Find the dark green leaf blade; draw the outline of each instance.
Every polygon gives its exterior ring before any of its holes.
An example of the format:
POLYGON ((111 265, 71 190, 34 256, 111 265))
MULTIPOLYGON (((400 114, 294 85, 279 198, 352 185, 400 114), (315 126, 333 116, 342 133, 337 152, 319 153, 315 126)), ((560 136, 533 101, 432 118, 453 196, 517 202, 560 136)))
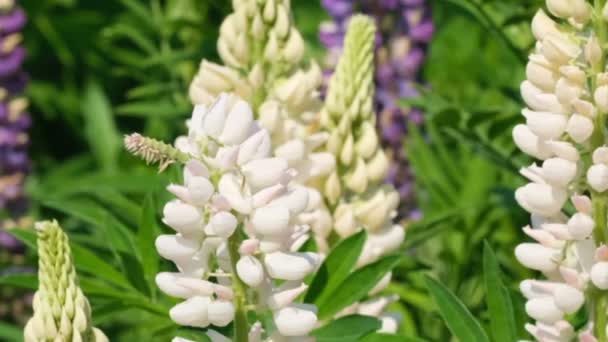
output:
POLYGON ((375 285, 390 271, 400 262, 402 256, 396 255, 392 255, 383 258, 373 263, 363 267, 350 274, 338 288, 334 290, 325 302, 319 305, 319 319, 327 319, 349 305, 364 298, 375 285))
POLYGON ((0 276, 0 285, 5 285, 34 290, 38 289, 38 280, 36 274, 32 273, 26 274, 12 274, 0 276))
POLYGON ((462 302, 443 285, 433 278, 426 276, 427 287, 435 302, 445 323, 455 337, 461 341, 474 342, 489 342, 490 340, 480 324, 472 315, 462 302))
POLYGON ((137 242, 140 260, 142 265, 144 274, 147 281, 152 286, 151 290, 154 294, 154 278, 158 270, 159 259, 154 246, 155 237, 158 235, 159 229, 156 220, 154 202, 152 196, 149 195, 145 197, 142 213, 140 218, 137 236, 137 242))
POLYGON ((414 337, 397 335, 378 333, 373 333, 364 337, 360 342, 426 342, 425 340, 418 338, 414 337))
POLYGON ((510 296, 500 277, 500 270, 498 262, 494 253, 488 243, 484 242, 483 263, 484 279, 486 290, 486 300, 490 315, 490 323, 491 331, 494 341, 501 342, 509 342, 517 340, 517 332, 513 306, 510 296))
POLYGON ((363 247, 366 237, 365 231, 361 230, 360 232, 340 242, 330 253, 316 273, 311 283, 305 299, 305 303, 321 303, 326 300, 331 293, 346 279, 354 267, 363 247))
POLYGON ((369 316, 355 315, 349 315, 330 322, 326 325, 313 331, 311 335, 315 337, 317 342, 343 342, 358 341, 363 337, 381 328, 381 323, 378 319, 369 316))

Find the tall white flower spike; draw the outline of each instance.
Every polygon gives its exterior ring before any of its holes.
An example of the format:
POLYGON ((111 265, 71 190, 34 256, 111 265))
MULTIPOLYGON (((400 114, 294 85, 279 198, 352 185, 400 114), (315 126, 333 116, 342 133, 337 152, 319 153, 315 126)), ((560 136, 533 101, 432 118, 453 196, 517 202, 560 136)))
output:
POLYGON ((524 232, 537 242, 520 244, 515 251, 516 258, 526 267, 542 272, 548 280, 525 280, 521 285, 521 291, 527 299, 526 311, 537 323, 526 325, 526 329, 539 341, 570 341, 577 336, 568 316, 585 309, 590 320, 578 334, 580 341, 607 341, 608 295, 602 291, 608 289, 608 255, 606 247, 608 240, 608 148, 606 144, 606 116, 608 112, 608 74, 606 68, 607 24, 605 1, 595 1, 593 6, 587 0, 546 0, 548 14, 540 9, 532 20, 532 31, 538 42, 530 57, 526 70, 527 79, 521 85, 522 96, 528 107, 522 111, 527 123, 517 125, 513 131, 513 138, 517 146, 528 155, 543 161, 541 165, 533 164, 520 172, 531 182, 516 190, 515 197, 518 203, 532 215, 532 227, 524 226, 524 232), (574 210, 565 209, 569 201, 574 210))
MULTIPOLYGON (((322 104, 319 91, 322 81, 321 68, 312 61, 306 68, 302 67, 304 43, 292 20, 290 0, 232 0, 234 10, 222 23, 217 47, 223 66, 203 60, 198 72, 190 86, 190 97, 194 105, 210 105, 221 92, 234 92, 251 104, 253 115, 268 134, 264 139, 263 149, 271 148, 274 156, 279 158, 295 171, 293 181, 306 186, 310 196, 320 197, 319 192, 313 185, 336 169, 334 155, 321 149, 328 137, 318 123, 318 113, 322 104)), ((332 227, 328 209, 323 201, 311 201, 301 216, 315 233, 314 237, 324 253, 325 240, 332 227)), ((249 145, 257 145, 262 137, 258 136, 249 145)), ((242 151, 255 146, 241 147, 242 151)))
MULTIPOLYGON (((234 341, 247 341, 250 333, 246 313, 251 310, 272 312, 278 336, 305 338, 318 323, 315 306, 293 303, 306 288, 303 279, 314 272, 320 263, 322 257, 312 252, 294 252, 306 237, 309 228, 298 216, 307 210, 309 203, 309 189, 293 181, 297 174, 283 158, 271 156, 269 134, 253 118, 252 110, 248 103, 235 95, 222 93, 210 106, 197 105, 189 122, 189 135, 179 138, 176 151, 185 156, 184 184, 172 184, 167 187, 177 198, 166 203, 163 212, 163 222, 174 230, 176 234, 159 236, 156 241, 156 247, 160 255, 174 263, 178 272, 161 272, 156 277, 157 286, 166 294, 185 300, 170 309, 170 318, 180 325, 204 328, 212 326, 223 327, 234 323, 234 341)), ((226 337, 208 328, 207 335, 213 341, 230 341, 226 337)), ((167 151, 177 154, 172 148, 166 147, 167 151)), ((177 337, 174 341, 188 341, 177 337)))

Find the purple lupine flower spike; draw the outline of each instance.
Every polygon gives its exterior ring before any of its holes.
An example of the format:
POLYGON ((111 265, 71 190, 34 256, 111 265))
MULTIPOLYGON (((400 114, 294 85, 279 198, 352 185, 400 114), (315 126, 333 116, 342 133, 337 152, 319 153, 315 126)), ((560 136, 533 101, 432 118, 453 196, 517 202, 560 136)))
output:
POLYGON ((15 219, 24 214, 23 181, 30 168, 27 152, 28 136, 27 131, 31 123, 27 108, 27 102, 22 96, 26 82, 22 67, 25 57, 25 49, 21 46, 22 38, 20 32, 26 23, 25 14, 13 1, 2 0, 0 4, 0 209, 3 213, 2 217, 6 219, 15 219))
POLYGON ((334 21, 323 23, 320 28, 320 39, 328 51, 326 61, 327 69, 325 73, 328 79, 339 55, 349 16, 357 11, 375 17, 378 28, 378 36, 376 42, 376 106, 378 127, 384 146, 392 160, 393 164, 386 180, 395 185, 402 197, 401 217, 408 219, 419 219, 420 213, 415 206, 412 188, 412 175, 409 169, 403 145, 409 123, 422 124, 422 113, 418 110, 403 111, 398 105, 398 99, 417 96, 416 84, 420 83, 420 69, 426 56, 426 48, 433 35, 434 28, 430 13, 430 9, 426 0, 322 0, 322 4, 334 21))
MULTIPOLYGON (((25 215, 28 205, 27 200, 24 195, 24 180, 30 169, 30 163, 27 152, 27 146, 29 141, 28 130, 31 124, 31 119, 27 111, 27 102, 22 95, 27 82, 27 77, 22 69, 26 53, 22 45, 22 39, 21 30, 25 27, 26 19, 24 11, 16 5, 15 0, 0 0, 0 267, 0 275, 5 274, 32 272, 31 268, 24 268, 24 245, 7 232, 13 228, 29 226, 28 219, 25 215)), ((26 307, 31 306, 31 296, 18 291, 0 291, 0 319, 4 321, 13 321, 21 324, 28 315, 26 307)))

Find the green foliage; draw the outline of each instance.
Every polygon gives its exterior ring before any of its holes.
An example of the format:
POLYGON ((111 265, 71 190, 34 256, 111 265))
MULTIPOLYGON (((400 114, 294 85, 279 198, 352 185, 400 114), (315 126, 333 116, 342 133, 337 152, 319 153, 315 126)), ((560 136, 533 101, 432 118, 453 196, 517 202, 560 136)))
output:
POLYGON ((453 335, 461 341, 482 342, 490 342, 488 337, 478 321, 471 314, 460 300, 443 285, 432 278, 428 277, 426 280, 429 291, 438 307, 440 313, 453 335))
POLYGON ((379 320, 373 317, 357 315, 350 315, 335 320, 328 324, 314 331, 310 334, 315 337, 317 342, 349 342, 360 341, 365 336, 377 330, 382 326, 379 320))
MULTIPOLYGON (((159 294, 153 279, 158 270, 173 267, 159 258, 153 246, 155 237, 164 230, 157 217, 168 196, 164 188, 170 181, 180 179, 174 167, 160 174, 123 152, 121 134, 137 131, 169 142, 184 130, 184 120, 191 108, 187 95, 188 84, 201 58, 216 60, 215 44, 221 20, 229 10, 230 1, 154 0, 87 1, 83 0, 22 0, 30 20, 24 35, 28 54, 26 67, 32 78, 28 92, 34 120, 31 150, 35 170, 28 183, 33 218, 57 217, 69 233, 82 287, 93 307, 95 322, 115 341, 166 341, 173 335, 201 341, 209 340, 197 329, 178 329, 166 314, 175 301, 159 294)), ((421 108, 426 112, 424 128, 411 127, 404 146, 416 178, 415 190, 423 219, 408 224, 406 242, 399 253, 357 270, 355 264, 366 237, 363 231, 342 242, 329 254, 311 283, 305 298, 318 304, 321 317, 326 319, 357 300, 361 300, 386 272, 393 268, 394 281, 385 292, 398 294, 400 300, 390 307, 404 316, 398 337, 376 333, 378 321, 355 315, 328 323, 315 332, 320 341, 346 336, 354 341, 449 341, 454 335, 462 341, 511 341, 525 337, 523 302, 516 289, 517 282, 531 275, 514 260, 513 246, 524 238, 519 229, 528 219, 513 201, 513 190, 522 183, 517 169, 529 161, 514 148, 510 130, 520 119, 519 83, 524 77, 525 58, 533 42, 528 23, 543 0, 432 0, 436 34, 429 51, 419 97, 403 101, 403 106, 421 108)), ((320 59, 324 54, 317 40, 317 26, 326 16, 316 1, 292 1, 296 23, 307 41, 309 54, 320 59)), ((0 287, 34 289, 37 285, 36 275, 5 275, 0 267, 0 287)), ((35 235, 26 229, 13 233, 31 247, 25 260, 34 265, 35 235)), ((19 340, 17 327, 0 322, 0 340, 19 340)))

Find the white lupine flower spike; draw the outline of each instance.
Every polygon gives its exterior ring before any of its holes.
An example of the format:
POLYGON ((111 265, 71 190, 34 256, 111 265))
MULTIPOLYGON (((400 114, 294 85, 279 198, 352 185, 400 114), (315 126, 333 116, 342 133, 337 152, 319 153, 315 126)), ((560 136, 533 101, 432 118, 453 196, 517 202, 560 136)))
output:
MULTIPOLYGON (((271 149, 266 147, 268 135, 252 118, 250 105, 238 96, 223 93, 207 108, 196 107, 189 125, 189 135, 180 140, 183 151, 196 151, 200 154, 190 153, 184 169, 184 184, 171 184, 167 189, 179 198, 165 204, 162 221, 174 230, 176 234, 159 236, 156 241, 156 247, 160 255, 174 263, 179 272, 160 272, 155 279, 158 287, 168 295, 185 300, 170 309, 170 318, 179 325, 203 328, 224 327, 234 322, 234 341, 246 341, 250 332, 246 316, 248 311, 254 308, 265 308, 272 312, 283 336, 307 336, 317 323, 316 308, 292 302, 308 288, 301 281, 319 267, 321 256, 311 252, 293 252, 293 236, 306 236, 308 227, 301 224, 298 216, 308 209, 309 190, 294 181, 294 171, 285 159, 270 156, 271 149), (278 287, 285 280, 296 283, 293 288, 278 287), (230 162, 225 151, 231 152, 230 162), (303 319, 294 322, 292 318, 303 319)), ((206 333, 212 341, 229 341, 227 337, 209 329, 206 333)))
POLYGON ((531 181, 517 190, 515 196, 518 203, 532 215, 533 227, 527 226, 523 231, 537 243, 522 243, 515 250, 516 257, 524 266, 542 272, 550 281, 525 280, 521 285, 521 290, 527 299, 526 312, 537 321, 535 325, 529 324, 525 328, 539 341, 570 341, 578 335, 580 341, 607 341, 608 300, 604 291, 608 289, 608 228, 608 152, 605 125, 608 108, 608 96, 606 55, 608 44, 606 33, 606 6, 600 6, 604 1, 570 0, 546 0, 548 12, 539 9, 532 22, 532 31, 537 41, 535 50, 531 53, 526 70, 527 79, 521 85, 522 96, 528 107, 522 111, 527 123, 518 125, 512 130, 515 144, 525 153, 543 161, 542 168, 535 164, 522 170, 522 174, 531 181), (568 317, 582 310, 589 310, 585 315, 589 320, 579 332, 575 331, 568 317), (564 210, 569 201, 575 211, 564 210))
MULTIPOLYGON (((233 341, 310 341, 310 331, 319 325, 316 307, 297 301, 307 289, 304 279, 316 271, 335 240, 331 234, 343 239, 365 228, 369 235, 356 266, 361 267, 377 260, 396 250, 404 240, 405 230, 394 222, 399 196, 393 187, 382 184, 388 168, 388 159, 378 144, 373 103, 373 58, 374 24, 369 18, 358 16, 351 19, 343 61, 334 76, 325 105, 319 97, 323 74, 314 61, 302 67, 304 43, 293 23, 289 0, 234 0, 234 11, 222 22, 217 48, 223 66, 203 60, 189 90, 189 96, 195 106, 188 127, 188 134, 177 139, 174 145, 145 145, 151 139, 138 139, 133 152, 164 166, 177 162, 185 164, 183 184, 171 184, 167 189, 177 197, 165 205, 162 219, 176 234, 158 236, 156 244, 159 254, 174 263, 178 272, 160 272, 155 281, 165 294, 185 300, 171 310, 170 317, 180 325, 207 328, 207 336, 214 341, 226 341, 226 337, 211 329, 233 324, 233 341), (269 313, 275 322, 270 327, 249 321, 251 311, 269 313), (312 237, 320 253, 301 252, 300 248, 312 237)), ((539 125, 540 136, 558 136, 567 131, 578 137, 588 134, 584 124, 556 116, 554 128, 543 131, 539 125)), ((384 332, 397 331, 399 316, 384 313, 383 305, 377 310, 362 310, 362 314, 377 316, 383 322, 384 332)), ((556 182, 567 183, 571 174, 562 176, 555 172, 556 167, 566 165, 573 169, 571 158, 562 163, 549 163, 546 172, 553 175, 556 182)), ((545 97, 537 107, 545 111, 560 107, 556 98, 545 97)), ((563 193, 556 192, 552 203, 532 203, 546 210, 552 210, 562 201, 563 193)), ((373 290, 375 295, 389 284, 388 274, 373 290)), ((540 147, 547 156, 554 150, 548 142, 540 147)), ((571 83, 564 83, 564 96, 569 94, 571 83)), ((560 54, 572 53, 569 45, 564 53, 560 54)), ((378 298, 384 304, 389 298, 378 298)))

